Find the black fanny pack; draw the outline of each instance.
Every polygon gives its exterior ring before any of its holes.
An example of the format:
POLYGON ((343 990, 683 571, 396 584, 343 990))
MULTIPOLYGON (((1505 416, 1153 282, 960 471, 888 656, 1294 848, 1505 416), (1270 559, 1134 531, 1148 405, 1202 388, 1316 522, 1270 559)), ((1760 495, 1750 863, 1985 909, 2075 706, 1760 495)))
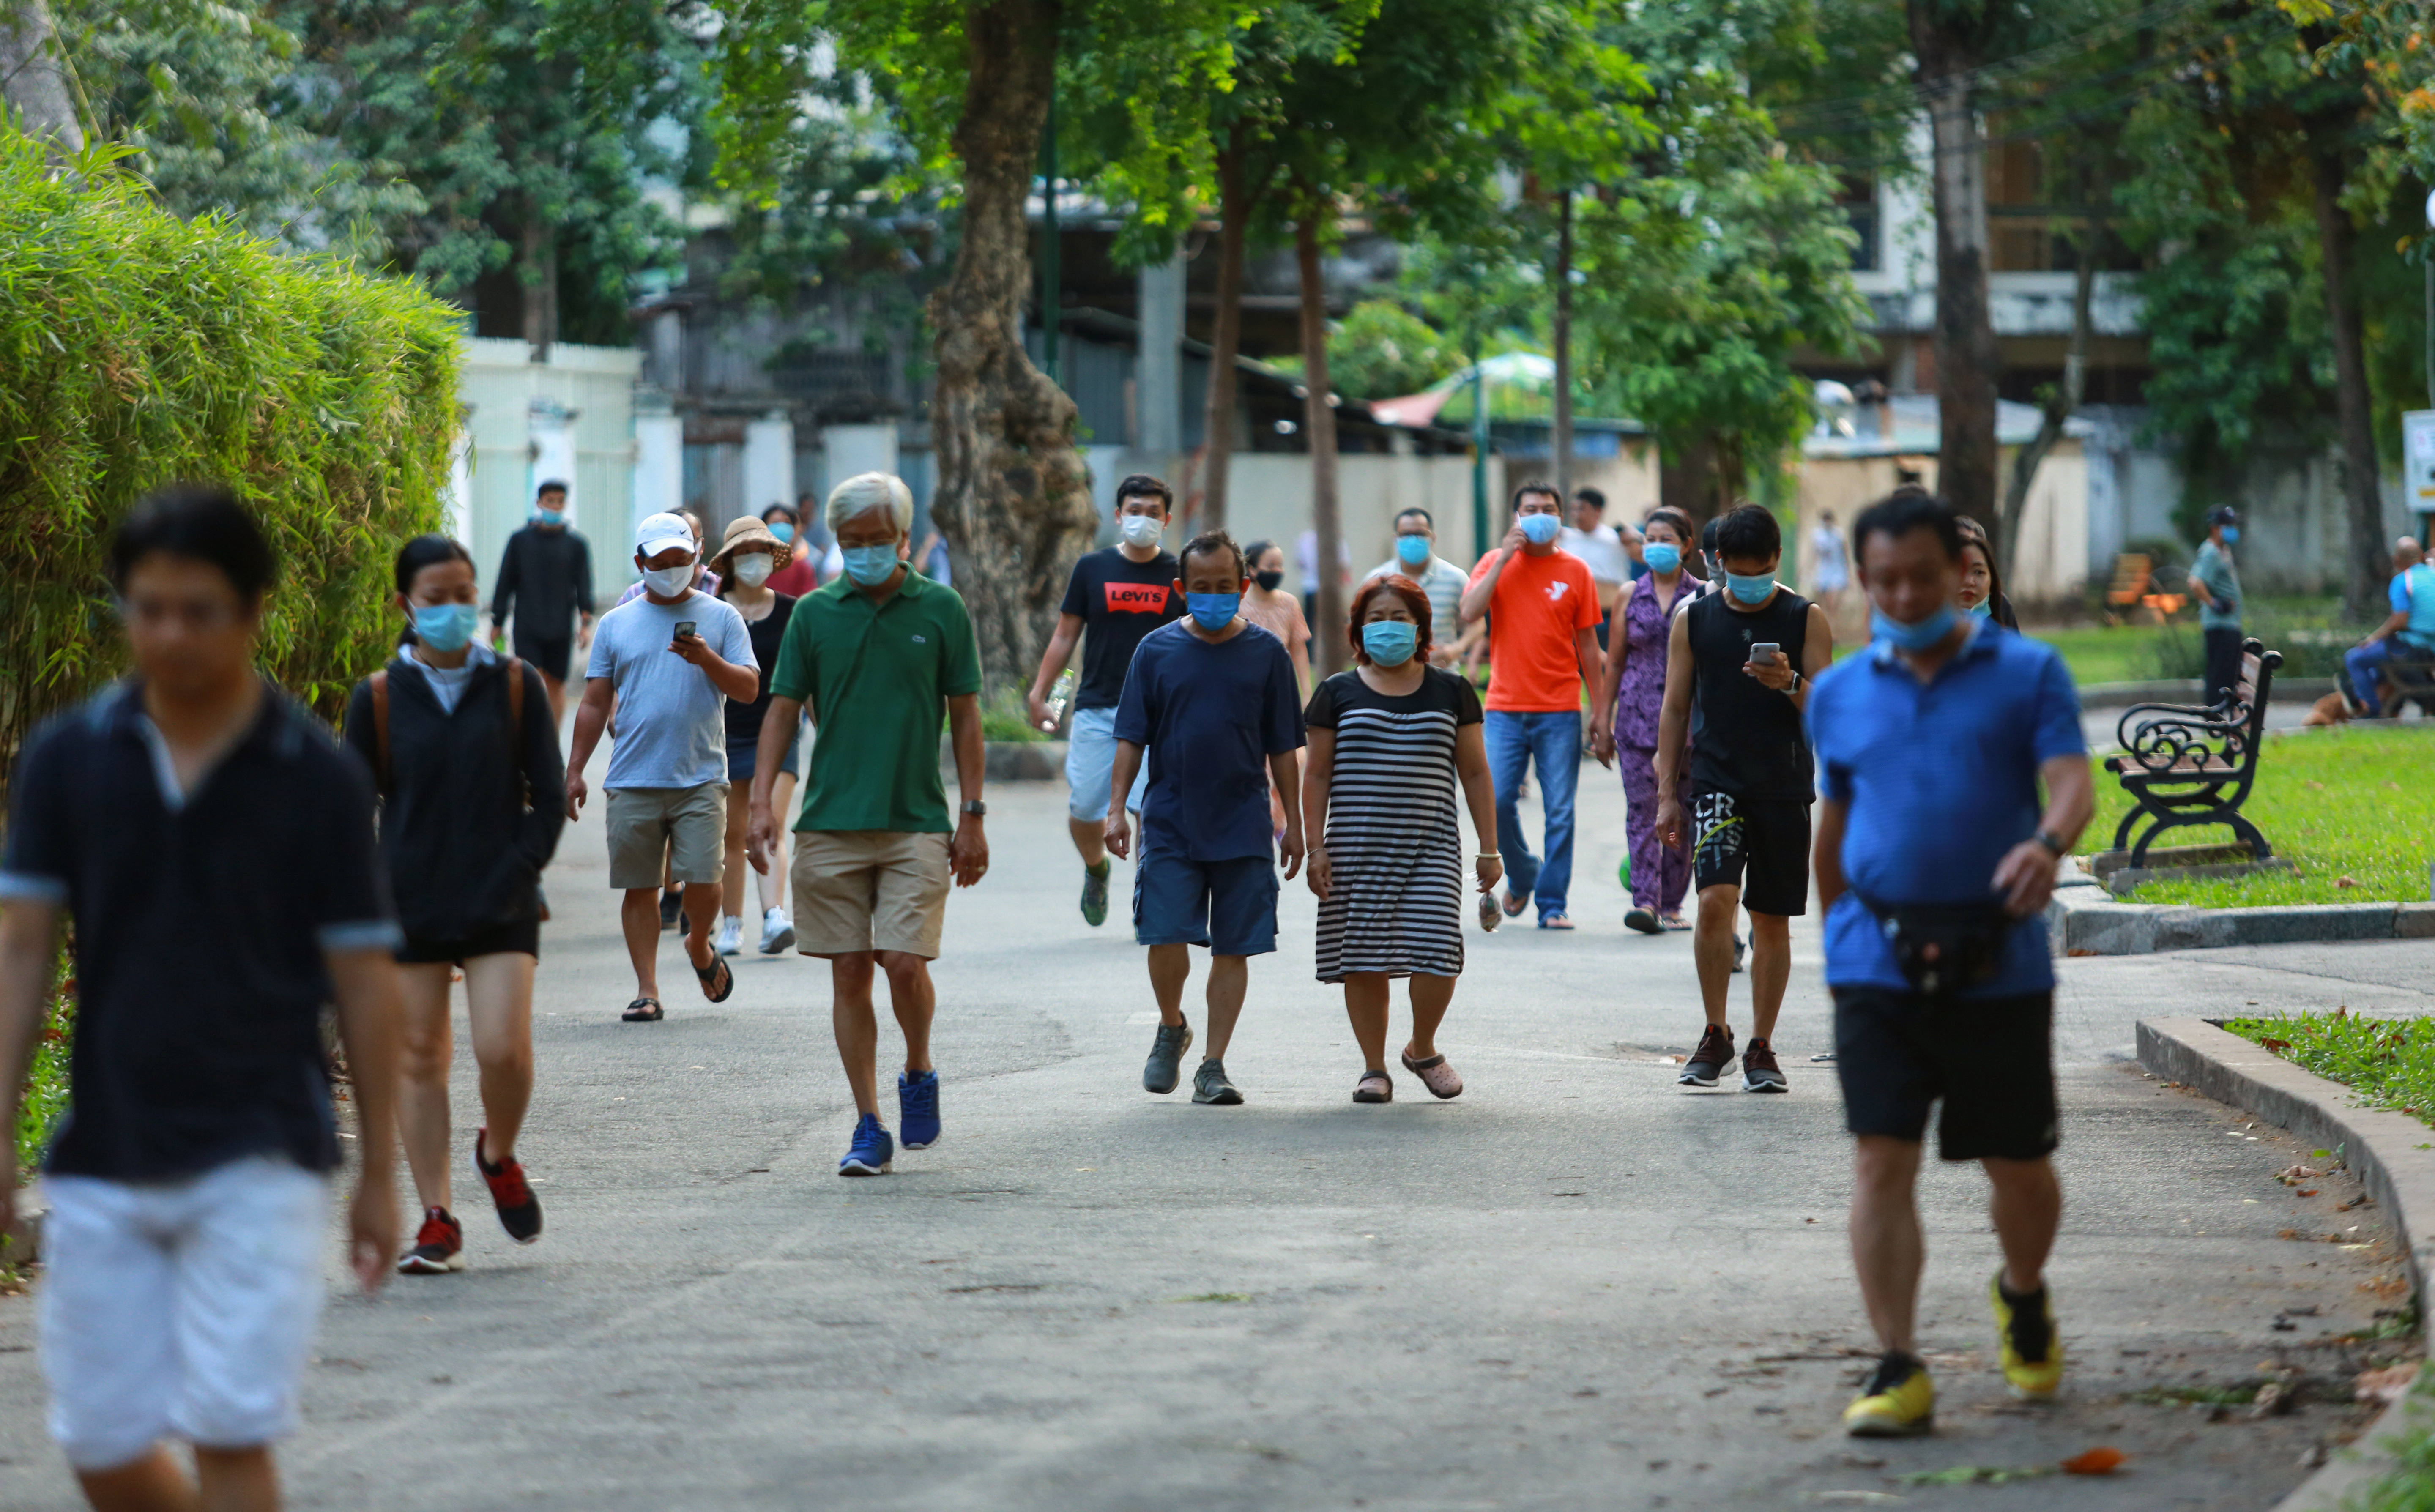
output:
POLYGON ((1853 895, 1875 919, 1904 976, 1915 990, 1932 997, 1945 997, 1994 979, 2000 970, 2005 943, 2016 920, 1995 902, 1945 904, 1881 904, 1855 891, 1853 895))

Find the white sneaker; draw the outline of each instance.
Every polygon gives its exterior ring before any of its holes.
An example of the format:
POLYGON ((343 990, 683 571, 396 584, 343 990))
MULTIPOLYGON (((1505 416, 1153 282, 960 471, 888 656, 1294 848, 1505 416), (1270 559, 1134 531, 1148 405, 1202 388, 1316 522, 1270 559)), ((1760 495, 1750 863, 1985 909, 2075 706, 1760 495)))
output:
POLYGON ((781 954, 793 945, 795 940, 795 931, 783 907, 773 906, 765 912, 760 946, 761 953, 767 954, 781 954))
POLYGON ((715 939, 714 949, 718 955, 734 955, 740 954, 741 946, 742 925, 740 917, 736 915, 724 915, 715 939))

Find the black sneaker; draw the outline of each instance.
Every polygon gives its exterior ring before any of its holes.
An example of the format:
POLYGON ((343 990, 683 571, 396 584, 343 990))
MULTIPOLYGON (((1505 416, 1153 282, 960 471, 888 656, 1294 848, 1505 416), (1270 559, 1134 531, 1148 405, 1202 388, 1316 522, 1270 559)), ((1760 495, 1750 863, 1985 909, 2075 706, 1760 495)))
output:
POLYGON ((682 888, 663 889, 660 900, 660 918, 661 927, 664 932, 680 928, 682 919, 682 888))
POLYGON ((461 1225, 443 1209, 436 1206, 427 1208, 414 1246, 400 1261, 397 1268, 400 1274, 417 1275, 444 1274, 462 1270, 465 1266, 461 1225))
POLYGON ((1743 1088, 1745 1091, 1759 1093, 1783 1093, 1788 1091, 1788 1083, 1769 1040, 1754 1038, 1746 1043, 1742 1054, 1743 1088))
POLYGON ((531 1192, 520 1162, 511 1157, 494 1164, 486 1160, 485 1143, 488 1129, 478 1130, 473 1153, 477 1173, 486 1183, 501 1224, 509 1236, 520 1244, 531 1244, 540 1237, 543 1226, 542 1207, 531 1192))
POLYGON ((1697 1047, 1685 1063, 1678 1078, 1678 1085, 1713 1089, 1735 1058, 1733 1037, 1728 1027, 1712 1024, 1706 1026, 1697 1047))

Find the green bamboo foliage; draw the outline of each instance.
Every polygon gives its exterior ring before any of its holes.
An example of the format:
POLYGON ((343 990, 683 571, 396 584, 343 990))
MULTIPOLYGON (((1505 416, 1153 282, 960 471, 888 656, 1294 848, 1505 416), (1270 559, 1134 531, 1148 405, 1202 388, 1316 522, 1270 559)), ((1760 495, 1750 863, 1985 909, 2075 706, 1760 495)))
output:
POLYGON ((159 210, 100 154, 56 178, 25 137, 0 129, 0 775, 35 724, 118 676, 125 658, 103 565, 112 527, 146 490, 177 480, 228 481, 259 511, 280 553, 281 579, 270 599, 263 647, 264 669, 281 683, 333 715, 353 680, 382 663, 395 628, 385 617, 389 560, 405 537, 439 526, 456 415, 457 314, 412 284, 288 255, 212 217, 187 221, 159 210))

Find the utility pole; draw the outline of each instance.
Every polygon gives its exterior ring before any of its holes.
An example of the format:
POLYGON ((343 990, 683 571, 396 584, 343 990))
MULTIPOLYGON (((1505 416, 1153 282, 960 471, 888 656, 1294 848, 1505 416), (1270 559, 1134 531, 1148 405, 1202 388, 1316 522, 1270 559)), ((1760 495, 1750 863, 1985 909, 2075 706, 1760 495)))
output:
POLYGON ((1062 302, 1061 244, 1057 201, 1059 175, 1057 90, 1052 72, 1044 143, 1045 217, 1042 266, 1041 317, 1044 330, 1044 371, 1053 384, 1059 382, 1059 346, 1062 302))
POLYGON ((1473 483, 1473 520, 1477 556, 1484 556, 1493 546, 1487 482, 1487 465, 1490 447, 1490 382, 1482 360, 1476 358, 1473 372, 1475 412, 1472 430, 1474 452, 1473 483))

